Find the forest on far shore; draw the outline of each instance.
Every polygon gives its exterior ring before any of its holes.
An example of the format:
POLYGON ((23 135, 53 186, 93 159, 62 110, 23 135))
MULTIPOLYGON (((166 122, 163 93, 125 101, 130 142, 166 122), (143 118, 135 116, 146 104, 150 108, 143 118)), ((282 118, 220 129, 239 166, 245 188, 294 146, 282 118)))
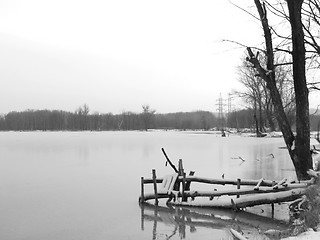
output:
MULTIPOLYGON (((214 113, 207 111, 179 112, 173 113, 156 113, 155 110, 151 110, 148 105, 144 106, 142 113, 126 112, 119 114, 105 113, 89 113, 89 109, 87 105, 82 106, 74 112, 70 112, 58 110, 28 110, 20 112, 13 111, 1 116, 0 117, 0 131, 7 131, 84 131, 82 130, 97 131, 128 130, 168 129, 189 130, 207 130, 214 129, 233 128, 238 130, 245 129, 250 129, 254 130, 258 121, 259 127, 263 132, 270 130, 268 121, 264 121, 265 117, 260 114, 256 115, 254 109, 247 109, 232 112, 219 117, 218 113, 214 113)), ((311 131, 318 131, 320 126, 320 115, 312 114, 310 120, 311 131)), ((294 116, 291 116, 291 123, 294 127, 294 116)), ((276 130, 279 130, 275 121, 276 130)))

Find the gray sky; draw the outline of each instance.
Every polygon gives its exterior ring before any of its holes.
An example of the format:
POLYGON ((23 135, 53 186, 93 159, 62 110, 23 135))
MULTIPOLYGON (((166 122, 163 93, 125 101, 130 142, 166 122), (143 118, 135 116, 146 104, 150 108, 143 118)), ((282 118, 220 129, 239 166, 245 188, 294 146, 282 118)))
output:
MULTIPOLYGON (((143 104, 148 104, 158 112, 168 112, 202 110, 216 111, 217 104, 220 92, 225 99, 232 89, 240 87, 237 81, 236 66, 240 64, 240 56, 244 55, 244 50, 230 43, 220 42, 224 38, 254 45, 261 40, 262 32, 253 18, 230 4, 227 0, 215 1, 163 0, 57 0, 53 1, 35 0, 1 0, 0 5, 0 79, 1 83, 0 106, 0 113, 6 113, 13 110, 20 111, 28 109, 58 109, 72 111, 85 103, 89 105, 91 111, 119 113, 123 111, 141 112, 143 104)), ((241 6, 253 5, 251 0, 241 0, 241 6)))

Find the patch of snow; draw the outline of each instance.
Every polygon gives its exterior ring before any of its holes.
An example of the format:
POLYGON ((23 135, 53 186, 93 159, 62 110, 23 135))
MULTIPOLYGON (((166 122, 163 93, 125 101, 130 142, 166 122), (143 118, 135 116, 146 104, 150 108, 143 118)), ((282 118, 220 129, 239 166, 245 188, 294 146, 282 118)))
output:
POLYGON ((283 240, 319 240, 320 238, 320 231, 315 231, 311 229, 309 230, 308 231, 298 235, 299 236, 284 238, 281 239, 283 240))

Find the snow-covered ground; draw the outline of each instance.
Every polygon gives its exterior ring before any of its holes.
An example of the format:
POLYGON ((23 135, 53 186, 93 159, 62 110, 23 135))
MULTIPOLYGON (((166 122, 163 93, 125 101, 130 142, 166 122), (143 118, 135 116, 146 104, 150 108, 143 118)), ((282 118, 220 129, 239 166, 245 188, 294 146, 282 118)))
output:
POLYGON ((315 230, 310 229, 310 230, 299 235, 294 237, 283 238, 283 240, 319 240, 320 238, 320 230, 319 228, 317 232, 313 231, 315 230))

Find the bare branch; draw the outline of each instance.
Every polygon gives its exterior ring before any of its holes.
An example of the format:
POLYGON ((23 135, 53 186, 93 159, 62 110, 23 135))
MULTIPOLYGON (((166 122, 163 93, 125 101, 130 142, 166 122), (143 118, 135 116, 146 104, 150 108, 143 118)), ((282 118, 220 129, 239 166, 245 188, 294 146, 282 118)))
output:
POLYGON ((245 9, 244 9, 238 5, 234 3, 229 0, 229 3, 236 7, 245 12, 257 20, 260 21, 260 19, 253 14, 248 11, 245 9))

